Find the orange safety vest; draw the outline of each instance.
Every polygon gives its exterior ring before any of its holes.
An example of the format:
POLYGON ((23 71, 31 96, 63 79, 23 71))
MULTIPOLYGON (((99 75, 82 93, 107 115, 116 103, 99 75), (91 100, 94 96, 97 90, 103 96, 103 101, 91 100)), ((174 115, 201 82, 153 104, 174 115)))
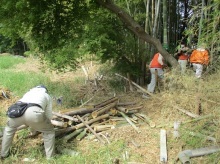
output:
POLYGON ((193 51, 190 57, 190 63, 197 63, 201 64, 208 65, 209 61, 209 55, 207 50, 202 51, 197 49, 193 51))
POLYGON ((185 53, 180 53, 179 60, 187 60, 188 59, 188 55, 183 54, 185 53))
POLYGON ((163 68, 163 66, 158 62, 159 54, 160 53, 156 53, 153 58, 150 64, 150 68, 163 68))

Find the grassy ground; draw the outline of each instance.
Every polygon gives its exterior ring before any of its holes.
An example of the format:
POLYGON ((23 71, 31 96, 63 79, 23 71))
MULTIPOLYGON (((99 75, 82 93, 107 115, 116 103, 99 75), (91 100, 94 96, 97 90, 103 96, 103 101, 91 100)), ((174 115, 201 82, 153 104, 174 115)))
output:
MULTIPOLYGON (((59 73, 51 72, 41 65, 37 59, 31 58, 20 58, 12 56, 0 56, 1 60, 0 65, 0 85, 2 90, 10 90, 11 99, 1 99, 0 112, 1 121, 0 126, 3 127, 6 122, 5 112, 9 104, 15 101, 33 86, 42 83, 47 85, 52 96, 55 97, 63 96, 63 107, 58 106, 54 102, 54 111, 70 110, 81 105, 81 101, 85 102, 93 96, 95 97, 88 103, 97 103, 107 99, 116 94, 119 98, 121 102, 134 102, 144 105, 140 112, 145 114, 155 123, 156 127, 151 127, 147 124, 137 125, 142 133, 138 133, 130 126, 124 126, 104 132, 110 143, 105 146, 93 139, 85 138, 79 141, 74 139, 67 143, 63 143, 62 138, 56 138, 56 146, 58 150, 72 150, 80 154, 76 156, 70 152, 60 153, 51 161, 45 160, 44 150, 41 135, 34 138, 25 138, 29 133, 27 129, 22 130, 16 133, 11 151, 11 156, 1 163, 21 163, 25 158, 34 159, 34 163, 74 163, 78 164, 91 163, 117 163, 118 160, 122 163, 136 162, 153 164, 160 163, 160 130, 165 129, 167 133, 167 143, 168 163, 180 163, 180 161, 176 161, 178 153, 184 150, 219 145, 220 141, 220 121, 219 94, 220 90, 219 85, 220 71, 211 74, 207 73, 204 79, 198 80, 194 78, 194 74, 189 68, 186 76, 177 76, 175 73, 167 71, 166 75, 165 84, 158 89, 154 97, 147 99, 143 99, 141 92, 122 92, 121 88, 126 87, 126 82, 109 74, 105 74, 104 78, 99 84, 100 89, 94 93, 94 86, 89 83, 85 83, 85 78, 82 70, 80 69, 75 72, 59 73), (194 114, 199 110, 201 117, 208 116, 200 120, 196 120, 180 111, 179 109, 183 109, 194 114), (180 122, 179 135, 178 139, 173 137, 173 126, 176 121, 180 122), (113 89, 109 84, 118 84, 113 89), (208 140, 206 136, 214 138, 216 140, 208 140)), ((199 164, 218 163, 220 160, 220 152, 190 159, 192 163, 199 164)), ((85 63, 88 69, 90 80, 93 80, 93 75, 98 72, 97 64, 85 63)))

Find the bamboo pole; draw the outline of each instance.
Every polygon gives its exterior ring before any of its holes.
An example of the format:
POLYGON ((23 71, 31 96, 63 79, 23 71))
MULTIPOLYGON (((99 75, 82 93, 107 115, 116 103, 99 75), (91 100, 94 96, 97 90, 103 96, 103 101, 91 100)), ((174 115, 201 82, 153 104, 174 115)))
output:
POLYGON ((100 132, 105 131, 110 129, 114 129, 116 127, 112 125, 95 125, 94 128, 95 133, 96 132, 100 132))
POLYGON ((111 108, 115 107, 117 103, 115 102, 113 103, 112 103, 109 105, 103 108, 102 108, 99 110, 92 112, 92 114, 91 114, 93 118, 95 118, 105 113, 111 109, 111 108))
MULTIPOLYGON (((102 115, 96 118, 92 119, 88 121, 87 122, 88 126, 89 125, 95 122, 99 121, 103 119, 105 119, 109 117, 109 114, 104 114, 106 115, 102 115)), ((75 129, 79 129, 84 127, 86 126, 82 123, 79 124, 74 126, 75 129)))
POLYGON ((71 139, 76 136, 84 130, 83 128, 79 129, 78 129, 74 131, 75 132, 68 134, 70 135, 67 135, 63 138, 64 142, 67 142, 71 139))
POLYGON ((64 122, 55 120, 51 120, 51 123, 56 126, 62 127, 66 128, 64 127, 67 127, 67 122, 64 122))
POLYGON ((156 126, 154 122, 153 121, 152 122, 150 118, 145 115, 141 113, 135 113, 135 115, 150 125, 151 129, 152 128, 156 126))
POLYGON ((117 97, 113 97, 109 99, 102 102, 98 104, 94 105, 94 108, 99 108, 111 103, 116 101, 119 99, 117 97))
POLYGON ((86 130, 85 129, 81 132, 80 133, 76 138, 76 139, 80 141, 81 140, 86 136, 86 130))
POLYGON ((122 107, 118 106, 116 106, 116 109, 122 112, 126 113, 127 108, 122 107))
POLYGON ((116 104, 118 105, 116 106, 122 106, 135 105, 137 103, 133 102, 120 102, 116 104))
POLYGON ((135 106, 137 107, 127 108, 127 111, 132 110, 138 110, 143 108, 143 106, 135 106))
POLYGON ((81 115, 89 113, 91 113, 99 108, 80 108, 82 109, 77 109, 72 111, 63 113, 63 114, 71 116, 76 115, 81 115))
POLYGON ((86 123, 88 122, 85 122, 78 114, 77 117, 89 130, 98 138, 101 143, 105 144, 105 143, 101 138, 101 137, 97 135, 97 133, 86 123))
POLYGON ((68 115, 63 114, 55 112, 52 112, 53 115, 63 118, 67 119, 71 121, 78 122, 79 120, 68 115))
POLYGON ((139 133, 140 133, 140 132, 133 122, 131 121, 127 115, 121 112, 119 112, 131 126, 139 133))
POLYGON ((110 109, 110 111, 108 113, 109 115, 114 116, 118 114, 118 111, 115 109, 110 109))

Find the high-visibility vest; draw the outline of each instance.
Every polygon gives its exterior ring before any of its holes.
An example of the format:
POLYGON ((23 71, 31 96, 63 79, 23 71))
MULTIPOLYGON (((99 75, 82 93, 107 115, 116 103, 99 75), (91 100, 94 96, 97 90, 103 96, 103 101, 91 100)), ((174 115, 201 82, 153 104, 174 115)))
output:
POLYGON ((188 59, 188 55, 185 54, 181 52, 179 58, 179 60, 187 60, 188 59))
POLYGON ((207 50, 199 50, 197 49, 193 51, 190 57, 190 63, 197 63, 201 64, 208 65, 209 61, 209 55, 207 50))
POLYGON ((150 68, 163 68, 163 66, 158 62, 159 54, 160 53, 156 53, 153 58, 150 64, 150 68))

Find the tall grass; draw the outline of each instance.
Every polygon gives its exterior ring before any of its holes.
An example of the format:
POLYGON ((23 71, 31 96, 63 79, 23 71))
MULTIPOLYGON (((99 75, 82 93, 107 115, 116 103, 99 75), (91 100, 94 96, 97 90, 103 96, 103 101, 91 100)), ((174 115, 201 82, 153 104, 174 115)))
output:
POLYGON ((9 55, 5 56, 0 56, 0 68, 1 70, 6 69, 14 68, 17 64, 21 63, 25 63, 25 58, 17 56, 12 56, 9 55))
POLYGON ((31 88, 39 84, 47 84, 49 80, 49 79, 40 74, 36 74, 34 75, 30 73, 20 72, 16 72, 9 70, 2 70, 4 71, 0 71, 0 77, 1 85, 7 88, 16 96, 21 96, 31 88))
POLYGON ((73 87, 71 89, 71 84, 65 84, 62 82, 55 82, 51 81, 49 75, 43 72, 35 73, 28 71, 20 71, 16 70, 16 65, 18 64, 27 62, 27 58, 12 56, 13 55, 10 55, 6 56, 0 56, 0 86, 9 90, 13 96, 20 97, 31 88, 40 84, 43 84, 48 87, 49 93, 53 98, 57 97, 62 96, 65 103, 62 104, 65 106, 73 106, 77 104, 73 102, 74 98, 74 94, 73 87))

